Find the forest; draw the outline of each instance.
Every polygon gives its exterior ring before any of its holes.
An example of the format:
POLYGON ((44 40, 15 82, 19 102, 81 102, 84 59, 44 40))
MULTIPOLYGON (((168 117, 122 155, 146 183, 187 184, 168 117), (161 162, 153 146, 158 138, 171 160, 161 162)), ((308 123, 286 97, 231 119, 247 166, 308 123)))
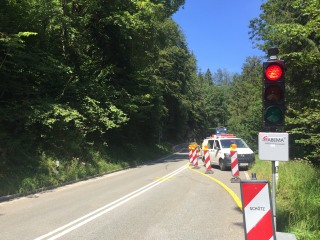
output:
MULTIPOLYGON (((229 131, 242 137, 253 149, 257 151, 257 133, 263 129, 262 116, 262 62, 266 60, 255 56, 248 56, 242 67, 242 74, 234 74, 225 69, 219 69, 213 73, 208 69, 203 72, 197 67, 197 60, 190 50, 183 33, 171 16, 185 4, 184 0, 10 0, 0 0, 0 182, 5 185, 15 184, 12 178, 16 179, 18 185, 29 184, 26 179, 31 175, 54 175, 55 161, 60 160, 61 168, 70 169, 86 166, 84 176, 100 172, 99 168, 111 162, 124 166, 140 160, 128 157, 144 151, 162 151, 163 147, 194 141, 199 142, 218 126, 226 126, 229 131)), ((253 46, 265 51, 276 46, 279 50, 279 58, 286 62, 286 120, 285 131, 290 132, 290 158, 308 162, 315 166, 320 166, 320 4, 318 0, 268 0, 261 3, 261 15, 248 23, 250 30, 247 37, 252 40, 253 46)), ((39 179, 36 185, 52 180, 39 179)), ((8 194, 5 189, 0 194, 8 194)))

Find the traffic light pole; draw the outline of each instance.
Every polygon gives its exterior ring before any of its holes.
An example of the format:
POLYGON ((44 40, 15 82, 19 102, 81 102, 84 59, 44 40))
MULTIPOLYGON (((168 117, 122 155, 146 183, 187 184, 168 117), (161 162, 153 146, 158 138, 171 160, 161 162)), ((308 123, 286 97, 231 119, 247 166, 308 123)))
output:
MULTIPOLYGON (((277 48, 273 48, 268 50, 269 60, 263 63, 263 90, 262 94, 263 108, 263 115, 264 127, 267 132, 272 133, 283 131, 284 126, 285 114, 285 63, 276 56, 279 52, 277 48)), ((276 160, 278 156, 274 158, 270 158, 272 165, 272 194, 271 196, 273 209, 272 207, 273 215, 274 227, 276 230, 276 183, 277 179, 276 174, 276 160)))
MULTIPOLYGON (((277 170, 276 161, 289 161, 289 137, 288 133, 284 132, 285 120, 285 73, 286 69, 284 60, 278 59, 277 55, 279 52, 277 48, 273 48, 268 50, 269 59, 263 63, 263 78, 262 97, 263 127, 265 132, 259 132, 259 156, 260 160, 272 161, 272 193, 271 197, 272 203, 272 211, 274 228, 276 232, 276 196, 277 170)), ((279 240, 283 240, 296 239, 294 235, 283 233, 285 234, 279 233, 279 240)))
POLYGON ((272 204, 273 214, 274 226, 276 232, 276 170, 275 161, 272 161, 272 204))

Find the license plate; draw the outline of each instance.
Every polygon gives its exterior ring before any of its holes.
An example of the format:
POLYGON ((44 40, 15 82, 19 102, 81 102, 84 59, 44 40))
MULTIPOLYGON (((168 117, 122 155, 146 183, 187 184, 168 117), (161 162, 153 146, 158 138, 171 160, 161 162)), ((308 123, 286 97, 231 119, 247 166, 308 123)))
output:
POLYGON ((240 163, 240 166, 248 166, 248 163, 240 163))

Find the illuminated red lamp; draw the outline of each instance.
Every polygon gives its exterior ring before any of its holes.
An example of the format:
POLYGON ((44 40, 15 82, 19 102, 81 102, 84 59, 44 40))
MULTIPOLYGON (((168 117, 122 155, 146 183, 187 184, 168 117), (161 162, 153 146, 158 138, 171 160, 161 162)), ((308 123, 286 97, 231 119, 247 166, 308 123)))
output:
POLYGON ((280 65, 273 64, 275 65, 270 65, 266 68, 265 73, 265 75, 268 80, 275 81, 281 78, 281 77, 283 73, 282 67, 278 66, 280 65))

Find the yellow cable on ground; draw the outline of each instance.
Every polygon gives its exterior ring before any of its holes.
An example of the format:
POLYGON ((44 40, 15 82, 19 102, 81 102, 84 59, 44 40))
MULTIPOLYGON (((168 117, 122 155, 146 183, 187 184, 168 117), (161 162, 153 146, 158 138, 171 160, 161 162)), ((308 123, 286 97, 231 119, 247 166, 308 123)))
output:
POLYGON ((186 163, 187 167, 191 170, 207 177, 214 181, 224 188, 231 196, 234 200, 237 205, 240 209, 241 211, 242 209, 242 203, 241 201, 235 193, 223 183, 220 181, 214 178, 209 175, 192 168, 189 165, 189 163, 186 163))

